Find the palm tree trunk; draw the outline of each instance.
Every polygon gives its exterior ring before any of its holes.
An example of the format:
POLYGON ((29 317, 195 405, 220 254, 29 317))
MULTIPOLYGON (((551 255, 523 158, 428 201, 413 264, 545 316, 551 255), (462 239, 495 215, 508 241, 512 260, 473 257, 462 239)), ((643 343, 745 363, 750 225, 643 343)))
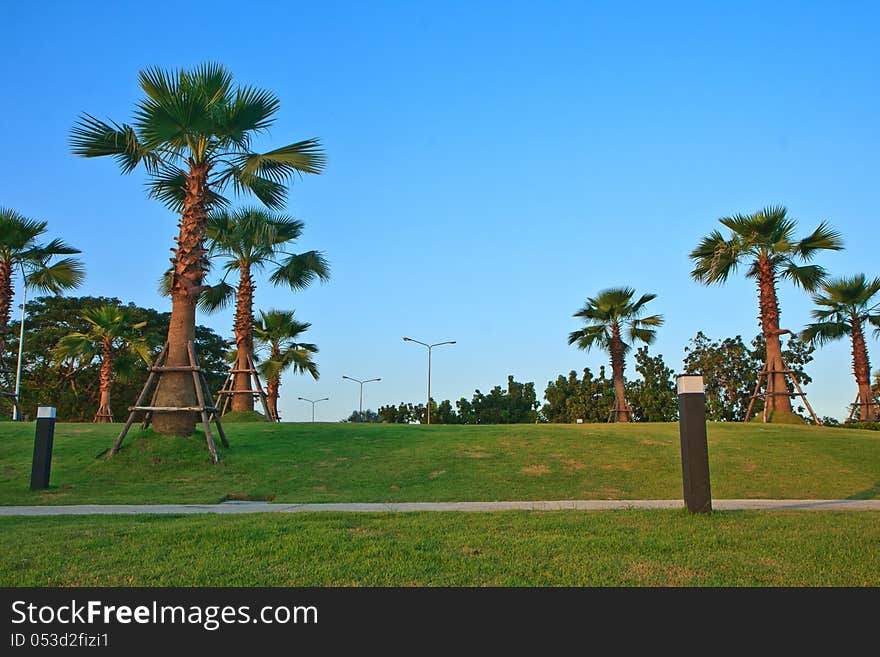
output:
POLYGON ((620 337, 619 326, 615 321, 612 326, 612 336, 610 348, 611 356, 612 375, 615 392, 615 403, 612 417, 614 422, 629 422, 629 417, 627 411, 625 396, 624 371, 625 364, 623 343, 620 337))
POLYGON ((100 394, 98 411, 95 417, 95 422, 102 423, 107 423, 112 422, 112 417, 110 407, 110 394, 113 381, 113 362, 112 345, 109 339, 105 339, 102 346, 102 356, 100 374, 100 394))
MULTIPOLYGON (((187 344, 194 339, 196 301, 200 292, 207 265, 204 243, 208 206, 207 202, 209 165, 197 165, 191 162, 186 178, 184 206, 181 216, 177 248, 173 249, 171 294, 172 300, 172 310, 168 335, 169 349, 165 366, 189 366, 187 344)), ((197 405, 192 375, 188 372, 164 372, 160 379, 155 405, 168 407, 197 405)), ((195 430, 196 413, 191 412, 156 413, 152 425, 158 433, 185 437, 193 434, 195 430)))
MULTIPOLYGON (((241 370, 249 369, 248 355, 253 353, 253 343, 254 321, 253 310, 254 286, 249 266, 243 262, 240 266, 240 279, 238 287, 234 325, 237 353, 236 373, 234 375, 234 391, 249 391, 254 389, 250 374, 241 370)), ((254 396, 249 392, 233 393, 231 408, 233 412, 254 412, 254 396)))
POLYGON ((859 420, 864 421, 871 421, 876 417, 877 405, 873 402, 870 378, 870 364, 861 323, 857 318, 851 318, 852 358, 853 370, 858 388, 858 404, 859 420))
POLYGON ((1 354, 7 337, 8 326, 11 320, 13 294, 12 277, 12 263, 4 259, 0 261, 0 352, 1 354))
POLYGON ((279 398, 280 378, 273 378, 268 380, 267 381, 267 399, 270 412, 275 418, 276 420, 280 421, 280 417, 277 404, 279 398))
POLYGON ((792 413, 791 399, 787 394, 777 394, 789 392, 783 371, 785 367, 782 360, 780 334, 780 314, 776 289, 776 276, 773 266, 765 256, 760 256, 758 263, 758 278, 760 322, 766 348, 765 367, 768 373, 766 380, 766 412, 767 421, 773 421, 773 414, 788 415, 792 413))

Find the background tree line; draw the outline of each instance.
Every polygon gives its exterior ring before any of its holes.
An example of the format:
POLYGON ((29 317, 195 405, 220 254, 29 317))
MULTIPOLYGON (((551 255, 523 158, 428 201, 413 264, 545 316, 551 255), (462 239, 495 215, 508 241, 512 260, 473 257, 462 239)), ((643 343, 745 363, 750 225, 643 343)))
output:
MULTIPOLYGON (((28 302, 26 308, 25 341, 22 357, 21 401, 25 418, 29 419, 39 405, 56 406, 59 421, 91 421, 99 404, 100 366, 98 359, 58 359, 55 351, 60 340, 69 334, 89 331, 89 323, 81 316, 84 310, 97 309, 108 305, 124 308, 134 323, 146 322, 140 331, 150 346, 151 359, 156 356, 167 334, 170 314, 121 302, 118 298, 86 296, 81 297, 43 296, 28 302)), ((114 408, 118 416, 124 418, 146 381, 148 365, 121 348, 114 356, 116 378, 111 395, 114 408)), ((196 326, 194 344, 211 390, 218 390, 227 374, 228 366, 224 358, 230 344, 208 327, 196 326)), ((3 361, 14 368, 17 358, 20 322, 15 321, 10 324, 9 336, 3 348, 3 361)), ((0 398, 0 412, 7 418, 11 412, 11 402, 5 398, 0 398)))

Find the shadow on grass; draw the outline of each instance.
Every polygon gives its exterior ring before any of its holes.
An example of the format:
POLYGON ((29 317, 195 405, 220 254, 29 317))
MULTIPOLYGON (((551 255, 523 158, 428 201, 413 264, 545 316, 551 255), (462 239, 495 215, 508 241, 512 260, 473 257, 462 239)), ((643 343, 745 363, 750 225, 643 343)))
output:
POLYGON ((867 489, 854 493, 845 499, 854 500, 872 499, 880 497, 880 482, 877 482, 875 485, 867 489))

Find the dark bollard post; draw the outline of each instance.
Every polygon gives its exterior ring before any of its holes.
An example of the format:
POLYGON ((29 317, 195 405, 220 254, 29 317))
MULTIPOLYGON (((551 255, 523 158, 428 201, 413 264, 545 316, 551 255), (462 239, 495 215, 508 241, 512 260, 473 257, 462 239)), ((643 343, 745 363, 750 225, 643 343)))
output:
POLYGON ((680 432, 684 500, 688 510, 694 513, 710 513, 712 509, 710 485, 703 377, 699 375, 682 375, 677 378, 677 389, 679 398, 680 432))
POLYGON ((48 489, 49 483, 55 423, 56 411, 55 407, 39 407, 37 415, 31 479, 30 489, 35 490, 48 489))

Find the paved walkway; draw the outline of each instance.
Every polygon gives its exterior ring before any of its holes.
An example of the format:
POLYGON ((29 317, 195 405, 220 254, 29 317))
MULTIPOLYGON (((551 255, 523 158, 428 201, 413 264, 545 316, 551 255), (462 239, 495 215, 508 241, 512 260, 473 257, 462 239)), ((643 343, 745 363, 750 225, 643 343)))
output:
MULTIPOLYGON (((0 516, 106 515, 117 514, 203 514, 208 513, 231 514, 275 512, 289 513, 306 512, 361 512, 370 513, 435 511, 486 512, 516 510, 551 511, 558 510, 582 510, 591 511, 635 508, 646 509, 672 509, 683 508, 682 500, 576 500, 568 501, 438 502, 402 503, 343 503, 293 504, 258 502, 228 502, 217 504, 93 505, 45 506, 0 506, 0 516)), ((780 500, 758 499, 715 499, 712 506, 716 510, 827 510, 880 511, 880 500, 780 500)))

